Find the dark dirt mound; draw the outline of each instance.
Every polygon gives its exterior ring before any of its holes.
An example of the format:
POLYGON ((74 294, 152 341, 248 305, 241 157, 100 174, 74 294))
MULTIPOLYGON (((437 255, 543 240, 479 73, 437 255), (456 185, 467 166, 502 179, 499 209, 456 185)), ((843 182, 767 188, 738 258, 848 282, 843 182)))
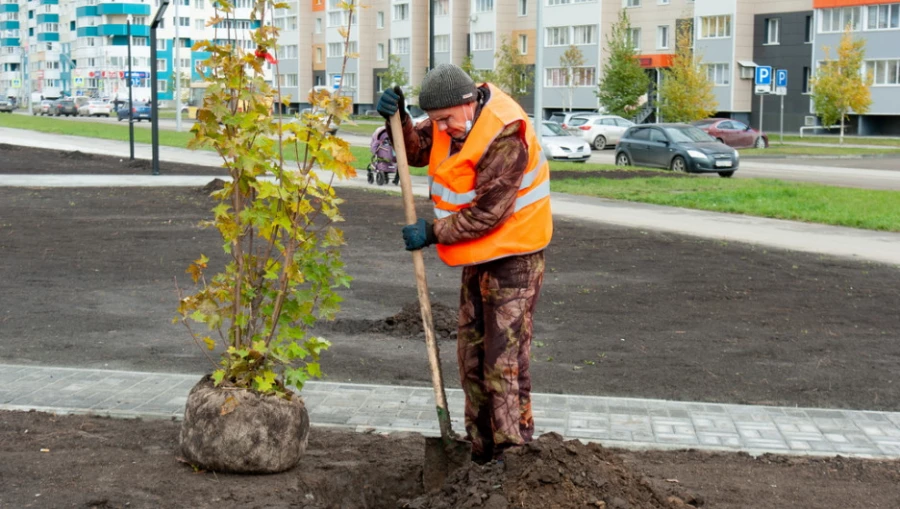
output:
POLYGON ((526 446, 508 450, 502 463, 492 462, 483 466, 473 464, 454 473, 441 490, 415 499, 402 506, 411 509, 477 508, 540 507, 564 509, 590 507, 612 509, 690 508, 703 504, 700 498, 675 491, 673 487, 664 487, 645 478, 628 467, 618 455, 597 444, 583 444, 577 440, 566 441, 558 434, 548 433, 526 446))
POLYGON ((152 169, 152 162, 148 160, 138 159, 130 160, 127 164, 128 167, 134 169, 148 170, 148 171, 152 169))
MULTIPOLYGON (((404 305, 399 313, 383 319, 370 320, 362 319, 339 319, 322 325, 327 329, 336 332, 353 334, 374 333, 379 333, 402 339, 424 339, 424 330, 418 301, 413 301, 404 305)), ((457 311, 445 305, 438 303, 432 303, 432 315, 436 340, 455 340, 457 333, 457 311)))
POLYGON ((23 150, 23 147, 15 145, 12 145, 4 143, 0 143, 0 151, 4 151, 17 152, 23 150))
POLYGON ((617 171, 553 171, 551 177, 553 180, 598 178, 616 180, 624 180, 638 178, 650 178, 654 177, 673 178, 691 177, 691 175, 681 173, 638 170, 629 171, 625 170, 617 171))
POLYGON ((72 160, 91 160, 95 158, 92 154, 88 154, 75 150, 77 151, 64 152, 61 156, 62 158, 72 160))

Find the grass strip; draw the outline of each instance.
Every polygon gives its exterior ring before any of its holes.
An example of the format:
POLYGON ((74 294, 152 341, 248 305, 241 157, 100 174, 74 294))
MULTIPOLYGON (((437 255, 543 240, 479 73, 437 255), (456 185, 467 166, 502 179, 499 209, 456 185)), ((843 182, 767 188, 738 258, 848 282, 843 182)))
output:
POLYGON ((767 179, 722 179, 698 177, 688 178, 650 178, 619 180, 596 178, 551 180, 551 190, 558 192, 720 212, 735 213, 763 217, 883 231, 900 231, 900 192, 844 188, 767 179))
MULTIPOLYGON (((0 127, 5 127, 30 130, 47 133, 129 142, 129 135, 128 124, 124 122, 114 124, 70 121, 46 117, 39 117, 19 115, 1 115, 0 120, 0 127)), ((188 141, 194 138, 193 133, 159 129, 159 142, 161 146, 180 148, 187 148, 188 141)), ((371 154, 368 147, 362 147, 350 146, 351 152, 356 159, 353 164, 357 170, 365 169, 371 159, 371 154)), ((151 144, 151 129, 135 128, 134 133, 135 143, 151 144)), ((285 149, 285 159, 294 161, 293 150, 285 149)), ((212 148, 201 149, 212 151, 212 148)))
POLYGON ((894 148, 869 148, 830 146, 813 146, 781 144, 772 142, 768 148, 762 149, 740 149, 741 156, 752 156, 759 157, 789 155, 806 156, 856 156, 877 154, 880 155, 900 155, 900 147, 894 148))
MULTIPOLYGON (((880 146, 900 148, 900 138, 863 137, 849 136, 845 136, 844 140, 844 144, 857 145, 865 145, 880 146)), ((837 135, 822 136, 822 135, 805 136, 801 137, 798 135, 784 135, 784 142, 815 143, 819 143, 837 146, 841 146, 837 135)), ((769 132, 770 140, 775 140, 779 135, 769 132)))

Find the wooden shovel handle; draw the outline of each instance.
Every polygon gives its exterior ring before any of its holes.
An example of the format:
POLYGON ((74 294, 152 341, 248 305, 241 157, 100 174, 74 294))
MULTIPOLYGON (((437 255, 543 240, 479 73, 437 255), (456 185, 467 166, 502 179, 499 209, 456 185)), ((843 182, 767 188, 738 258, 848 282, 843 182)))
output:
MULTIPOLYGON (((442 376, 439 351, 435 336, 430 300, 427 285, 423 254, 421 250, 411 251, 414 266, 420 309, 425 333, 428 356, 442 440, 446 443, 455 437, 452 429, 442 376)), ((400 115, 399 111, 390 118, 390 125, 400 180, 406 223, 413 224, 417 221, 416 213, 400 115)))

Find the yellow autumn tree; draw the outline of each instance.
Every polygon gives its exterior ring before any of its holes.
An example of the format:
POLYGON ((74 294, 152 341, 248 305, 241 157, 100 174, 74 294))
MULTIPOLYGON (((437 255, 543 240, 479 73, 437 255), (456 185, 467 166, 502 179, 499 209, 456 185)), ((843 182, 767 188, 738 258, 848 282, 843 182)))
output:
POLYGON ((836 60, 829 58, 830 48, 824 47, 825 59, 810 82, 815 111, 821 118, 824 125, 830 126, 840 122, 840 143, 843 143, 845 121, 851 111, 857 114, 864 114, 868 111, 872 101, 869 86, 871 78, 863 74, 862 66, 865 53, 865 40, 853 38, 850 25, 848 23, 838 47, 836 60))
POLYGON ((713 93, 713 82, 709 79, 707 68, 701 64, 701 57, 692 50, 692 27, 688 22, 678 28, 676 48, 671 67, 664 71, 660 95, 660 114, 666 122, 690 122, 710 117, 718 110, 718 104, 713 93))

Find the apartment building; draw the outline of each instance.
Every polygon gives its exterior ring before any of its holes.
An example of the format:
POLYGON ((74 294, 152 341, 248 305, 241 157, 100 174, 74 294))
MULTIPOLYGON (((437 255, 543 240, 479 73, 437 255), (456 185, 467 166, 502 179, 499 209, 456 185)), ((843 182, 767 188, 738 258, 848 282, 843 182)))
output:
POLYGON ((865 41, 865 73, 871 77, 870 89, 872 104, 867 114, 851 117, 850 130, 862 135, 877 134, 900 135, 900 2, 887 0, 812 0, 815 11, 814 25, 814 40, 810 70, 815 69, 826 60, 826 48, 830 48, 830 57, 834 58, 845 26, 850 25, 854 37, 865 41))

